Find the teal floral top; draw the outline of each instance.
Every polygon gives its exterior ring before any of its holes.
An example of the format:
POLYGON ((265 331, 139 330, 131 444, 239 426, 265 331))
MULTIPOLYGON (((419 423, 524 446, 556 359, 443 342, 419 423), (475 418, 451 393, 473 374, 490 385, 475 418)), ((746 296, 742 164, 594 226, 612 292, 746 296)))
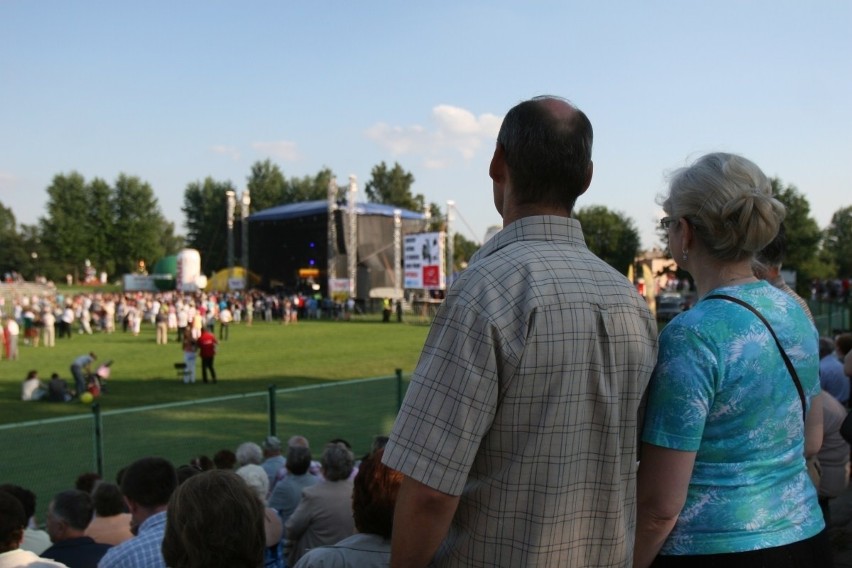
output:
MULTIPOLYGON (((661 333, 658 362, 651 380, 642 441, 671 449, 697 452, 686 501, 674 528, 661 551, 664 556, 727 553, 774 547, 801 541, 818 533, 825 527, 814 487, 808 476, 804 456, 804 430, 801 401, 792 378, 768 329, 751 311, 728 300, 704 299, 669 323, 661 333)), ((818 366, 818 332, 793 297, 762 281, 739 286, 723 287, 710 292, 735 296, 751 304, 769 321, 799 375, 808 403, 819 393, 818 366)))

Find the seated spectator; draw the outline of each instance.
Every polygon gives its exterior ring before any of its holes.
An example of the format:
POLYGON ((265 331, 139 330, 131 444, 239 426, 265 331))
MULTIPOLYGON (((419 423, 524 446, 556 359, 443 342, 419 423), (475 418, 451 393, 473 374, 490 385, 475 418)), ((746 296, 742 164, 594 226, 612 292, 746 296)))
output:
POLYGON ((838 358, 834 340, 828 337, 820 337, 819 342, 819 353, 820 357, 819 366, 819 375, 820 385, 823 391, 827 392, 844 405, 848 404, 850 393, 850 379, 845 375, 842 361, 838 358))
POLYGON ((48 384, 48 393, 47 400, 51 402, 67 402, 72 399, 72 395, 69 391, 65 380, 61 379, 57 373, 53 373, 48 384))
POLYGON ((92 518, 93 506, 91 496, 87 493, 76 489, 62 492, 56 495, 49 505, 47 516, 47 530, 53 545, 43 552, 41 556, 61 562, 71 568, 97 568, 98 563, 111 545, 97 543, 84 533, 92 518))
POLYGON ((227 449, 222 449, 214 454, 213 462, 216 469, 234 469, 236 462, 236 457, 235 453, 227 449))
POLYGON ((845 333, 838 335, 835 339, 838 357, 844 363, 844 372, 848 378, 852 379, 852 333, 845 333))
POLYGON ((275 436, 267 436, 263 442, 262 447, 264 460, 261 465, 266 472, 269 480, 269 486, 272 490, 276 482, 278 471, 285 465, 285 459, 281 453, 281 441, 275 436))
POLYGON ((213 460, 206 455, 200 455, 190 460, 190 464, 196 467, 201 471, 207 471, 215 467, 213 460))
POLYGON ((0 491, 4 491, 15 497, 23 506, 27 521, 23 537, 23 541, 20 545, 21 549, 29 551, 39 555, 45 550, 50 547, 51 543, 48 533, 37 528, 38 524, 35 516, 36 506, 36 495, 28 489, 17 485, 6 484, 0 486, 0 491))
POLYGON ((28 520, 22 504, 14 495, 0 489, 0 566, 7 568, 68 568, 63 564, 47 559, 43 559, 31 551, 21 548, 25 530, 28 520))
POLYGON ((126 468, 121 478, 121 489, 131 514, 131 527, 138 527, 136 536, 110 549, 101 560, 98 568, 166 568, 161 551, 166 521, 166 509, 170 498, 177 486, 177 477, 174 466, 163 458, 149 457, 138 460, 126 468))
POLYGON ((131 515, 127 512, 123 496, 118 485, 106 482, 99 482, 92 493, 94 515, 86 530, 85 535, 91 537, 94 541, 115 546, 133 537, 130 527, 131 523, 131 515))
POLYGON ((199 473, 201 473, 201 469, 195 465, 189 464, 185 464, 178 467, 176 471, 179 485, 183 484, 187 480, 191 477, 199 473))
POLYGON ((36 370, 32 370, 28 372, 26 379, 22 382, 21 401, 36 401, 44 399, 48 394, 47 389, 43 383, 39 378, 36 370))
POLYGON ((294 568, 342 568, 350 566, 388 566, 390 561, 393 516, 396 499, 403 475, 383 465, 381 461, 384 449, 380 448, 363 460, 354 481, 352 504, 355 526, 357 533, 333 545, 314 548, 306 553, 294 568))
POLYGON ((253 491, 264 506, 265 547, 264 558, 264 567, 269 568, 283 568, 284 564, 283 547, 283 523, 275 510, 267 506, 266 497, 268 490, 268 477, 265 470, 260 466, 250 464, 239 468, 236 472, 253 491))
POLYGON ((101 479, 100 475, 95 472, 86 472, 79 475, 75 481, 75 488, 86 493, 91 494, 97 484, 101 479))
POLYGON ((263 519, 263 506, 254 493, 238 475, 226 470, 210 470, 199 474, 189 479, 174 492, 168 506, 166 528, 161 550, 169 568, 255 568, 263 565, 263 551, 265 547, 265 533, 263 519))
POLYGON ((236 466, 241 467, 248 464, 259 465, 263 462, 263 454, 259 445, 252 442, 245 442, 238 447, 235 453, 236 459, 236 466))
POLYGON ((823 442, 818 455, 821 472, 818 490, 819 503, 824 515, 826 526, 830 526, 831 517, 829 504, 831 500, 841 495, 847 489, 849 478, 850 446, 843 438, 840 433, 840 428, 847 415, 847 410, 835 399, 826 392, 819 395, 823 400, 823 419, 824 425, 823 442))
POLYGON ((326 481, 304 489, 298 506, 288 520, 285 526, 291 546, 288 556, 290 564, 295 564, 307 550, 323 545, 334 544, 354 533, 351 498, 353 484, 350 476, 354 466, 354 455, 343 443, 331 443, 326 446, 321 458, 322 473, 326 481))
POLYGON ((320 482, 319 478, 309 472, 312 461, 310 449, 304 446, 289 447, 285 465, 288 474, 274 486, 269 501, 269 506, 276 510, 285 524, 299 503, 303 490, 320 482))

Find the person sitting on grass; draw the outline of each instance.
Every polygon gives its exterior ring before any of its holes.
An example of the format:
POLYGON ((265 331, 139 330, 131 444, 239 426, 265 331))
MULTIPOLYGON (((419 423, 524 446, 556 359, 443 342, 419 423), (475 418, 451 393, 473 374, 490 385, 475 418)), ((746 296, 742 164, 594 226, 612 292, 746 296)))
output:
POLYGON ((42 381, 39 378, 36 370, 32 370, 28 372, 26 379, 22 382, 22 388, 21 401, 36 401, 44 399, 48 393, 46 388, 42 381))

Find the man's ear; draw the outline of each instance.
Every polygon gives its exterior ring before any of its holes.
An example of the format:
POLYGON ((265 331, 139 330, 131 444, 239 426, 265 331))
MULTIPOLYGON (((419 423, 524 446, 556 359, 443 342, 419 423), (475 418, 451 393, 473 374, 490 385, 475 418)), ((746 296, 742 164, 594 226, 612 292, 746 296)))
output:
POLYGON ((501 144, 497 142, 495 149, 489 168, 489 175, 495 183, 504 183, 508 174, 505 159, 505 150, 501 144))
POLYGON ((590 161, 589 164, 584 181, 583 188, 580 194, 581 196, 589 188, 593 177, 593 162, 590 161))

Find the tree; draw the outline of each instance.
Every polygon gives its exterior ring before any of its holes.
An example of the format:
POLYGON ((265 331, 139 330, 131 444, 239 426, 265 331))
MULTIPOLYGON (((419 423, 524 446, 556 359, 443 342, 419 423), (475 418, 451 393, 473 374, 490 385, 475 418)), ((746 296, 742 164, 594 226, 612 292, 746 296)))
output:
POLYGON ((115 230, 115 213, 113 207, 113 191, 109 184, 98 177, 87 184, 87 200, 88 216, 87 225, 89 229, 88 257, 96 268, 111 274, 116 274, 115 241, 123 236, 115 230))
POLYGON ((166 222, 159 210, 158 202, 150 185, 141 181, 138 177, 121 174, 116 181, 112 200, 115 228, 113 239, 113 253, 118 274, 132 272, 140 261, 144 261, 149 267, 166 253, 160 241, 166 222))
POLYGON ((621 273, 626 274, 635 259, 641 243, 639 233, 632 219, 619 212, 613 212, 604 206, 587 206, 575 212, 575 218, 580 221, 586 242, 590 250, 621 273))
POLYGON ((29 270, 28 254, 24 247, 23 240, 17 230, 17 224, 16 219, 11 209, 0 204, 0 242, 2 242, 2 246, 0 246, 0 277, 9 272, 16 271, 20 273, 25 277, 30 277, 29 270))
POLYGON ((390 171, 384 161, 371 169, 371 179, 365 184, 365 192, 370 202, 392 205, 412 211, 421 212, 425 210, 425 197, 420 194, 415 195, 411 193, 411 187, 415 181, 413 174, 405 171, 397 162, 390 171))
POLYGON ((76 172, 65 175, 61 174, 56 175, 47 190, 48 196, 46 217, 40 219, 44 257, 39 260, 45 270, 45 274, 52 279, 61 279, 67 272, 78 278, 86 259, 89 255, 92 240, 89 222, 90 218, 88 208, 89 202, 85 180, 82 175, 76 172))
POLYGON ((467 267, 468 262, 472 256, 481 246, 477 243, 466 238, 461 234, 457 232, 453 234, 453 266, 455 270, 462 270, 467 267))
POLYGON ((836 211, 832 216, 831 222, 825 231, 824 249, 827 257, 836 267, 836 277, 847 278, 852 276, 852 206, 846 206, 836 211))
POLYGON ((247 187, 250 192, 252 210, 259 211, 284 203, 287 187, 287 183, 280 168, 268 159, 261 162, 257 162, 252 165, 250 174, 247 179, 247 187))
MULTIPOLYGON (((333 174, 329 168, 324 168, 313 176, 306 176, 300 179, 295 178, 291 178, 287 186, 285 195, 282 203, 296 203, 306 201, 323 200, 327 200, 328 188, 329 182, 334 178, 333 174)), ((336 191, 340 192, 339 186, 336 191)))
POLYGON ((184 203, 182 210, 185 216, 185 223, 187 230, 186 242, 189 247, 197 249, 201 256, 202 272, 209 274, 225 267, 227 263, 227 250, 226 191, 235 189, 231 181, 219 182, 208 177, 202 182, 193 182, 187 185, 184 195, 184 203))

